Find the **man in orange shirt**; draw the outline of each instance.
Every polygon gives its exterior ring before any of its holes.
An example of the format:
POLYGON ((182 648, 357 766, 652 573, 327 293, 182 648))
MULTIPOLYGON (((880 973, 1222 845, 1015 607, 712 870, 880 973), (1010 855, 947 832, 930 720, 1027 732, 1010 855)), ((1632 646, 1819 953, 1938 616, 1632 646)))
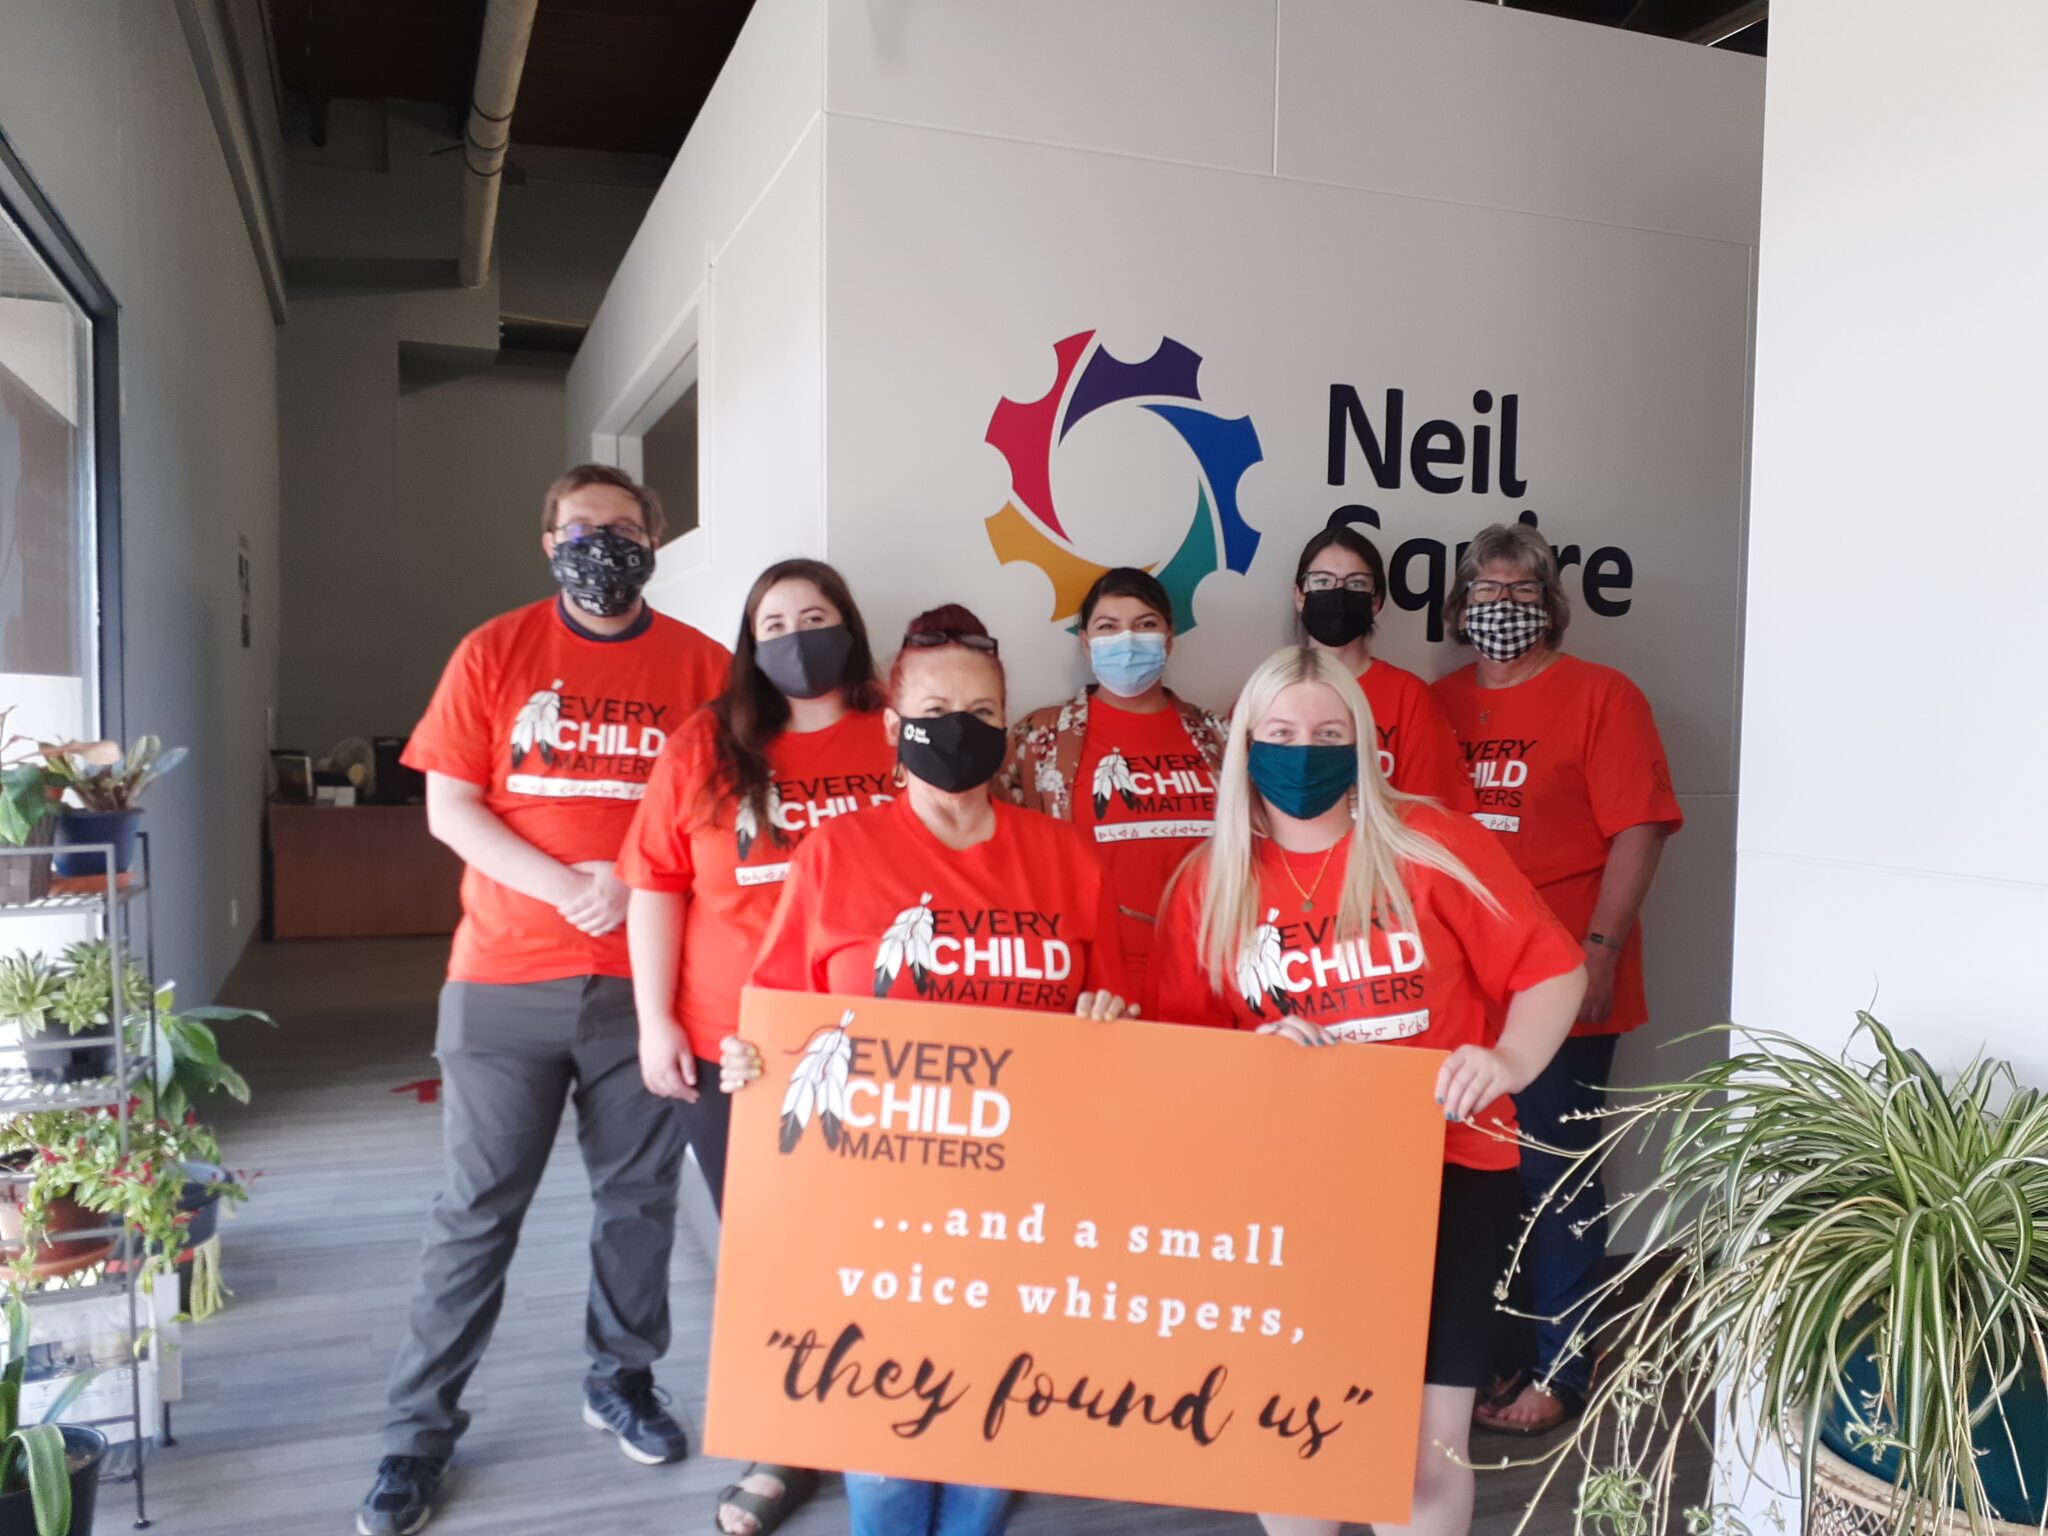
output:
POLYGON ((647 1093, 641 1082, 624 921, 628 894, 612 867, 664 741, 720 687, 731 660, 725 648, 688 626, 652 612, 641 596, 663 528, 658 500, 617 469, 585 464, 555 480, 544 497, 542 545, 562 594, 494 618, 461 641, 403 758, 426 775, 429 828, 464 858, 463 911, 441 1000, 435 1050, 443 1071, 444 1185, 434 1203, 407 1335, 391 1374, 384 1460, 357 1517, 360 1536, 409 1536, 428 1521, 447 1460, 470 1417, 457 1403, 491 1336, 522 1220, 543 1173, 565 1103, 573 1094, 594 1206, 583 1420, 615 1435, 626 1457, 646 1465, 681 1460, 687 1442, 656 1394, 651 1369, 669 1345, 668 1275, 684 1136, 674 1103, 647 1093))

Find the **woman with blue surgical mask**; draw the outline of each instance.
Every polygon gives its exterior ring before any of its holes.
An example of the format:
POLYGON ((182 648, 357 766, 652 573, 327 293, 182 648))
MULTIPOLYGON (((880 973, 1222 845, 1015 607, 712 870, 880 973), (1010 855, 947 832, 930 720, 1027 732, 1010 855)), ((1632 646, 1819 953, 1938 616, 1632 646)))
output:
POLYGON ((1013 727, 1010 754, 997 788, 1016 804, 1073 822, 1098 855, 1115 906, 1123 959, 1135 989, 1144 983, 1160 896, 1179 862, 1213 830, 1216 774, 1228 728, 1218 716, 1176 696, 1162 681, 1173 641, 1173 601, 1157 579, 1140 569, 1108 569, 1092 586, 1080 606, 1079 640, 1094 680, 1075 697, 1029 714, 1013 727))

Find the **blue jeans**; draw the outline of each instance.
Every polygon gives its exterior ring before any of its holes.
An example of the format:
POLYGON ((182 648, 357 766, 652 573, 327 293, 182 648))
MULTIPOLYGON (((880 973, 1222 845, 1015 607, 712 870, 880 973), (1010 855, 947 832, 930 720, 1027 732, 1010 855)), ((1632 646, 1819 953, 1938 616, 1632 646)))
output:
MULTIPOLYGON (((1592 1362, 1590 1352, 1567 1356, 1571 1334, 1585 1322, 1585 1302, 1607 1242, 1604 1191, 1595 1178, 1571 1201, 1546 1209, 1531 1230, 1525 1258, 1530 1311, 1535 1317, 1535 1369, 1539 1379, 1554 1372, 1553 1382, 1583 1395, 1590 1385, 1592 1362), (1589 1222, 1583 1236, 1574 1235, 1573 1226, 1589 1222)), ((1595 1111, 1605 1106, 1617 1035, 1571 1037, 1515 1102, 1519 1123, 1530 1138, 1573 1153, 1590 1148, 1607 1125, 1603 1120, 1566 1119, 1566 1115, 1595 1111)), ((1533 1210, 1570 1166, 1565 1159, 1524 1149, 1520 1167, 1525 1197, 1533 1210)))
POLYGON ((1000 1536, 1007 1524, 1010 1492, 965 1485, 940 1484, 849 1472, 843 1478, 851 1520, 851 1536, 1000 1536))

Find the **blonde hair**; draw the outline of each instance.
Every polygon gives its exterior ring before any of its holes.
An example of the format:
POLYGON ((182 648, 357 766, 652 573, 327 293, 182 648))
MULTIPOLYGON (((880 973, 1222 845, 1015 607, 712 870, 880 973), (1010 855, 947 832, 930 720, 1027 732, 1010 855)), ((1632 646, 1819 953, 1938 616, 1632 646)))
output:
POLYGON ((1394 916, 1404 930, 1414 931, 1414 909, 1400 871, 1405 863, 1436 870, 1463 884, 1496 914, 1504 909, 1462 861, 1432 837, 1409 828, 1400 815, 1402 805, 1433 802, 1388 787, 1379 769, 1376 732, 1370 707, 1357 682, 1329 651, 1290 646, 1271 655, 1248 679, 1236 702, 1218 781, 1214 834, 1208 844, 1197 955, 1213 990, 1226 990, 1239 955, 1249 948, 1264 917, 1255 870, 1255 837, 1264 818, 1263 803, 1249 776, 1250 739, 1283 690, 1298 683, 1321 683, 1337 696, 1353 720, 1358 758, 1355 809, 1336 934, 1339 939, 1364 936, 1376 908, 1394 916))
POLYGON ((1570 621, 1571 610, 1553 549, 1537 528, 1519 522, 1512 524, 1492 524, 1478 531, 1459 559, 1444 615, 1446 628, 1459 643, 1470 643, 1463 621, 1470 601, 1470 587, 1484 566, 1494 560, 1507 560, 1543 586, 1541 602, 1549 621, 1541 641, 1548 649, 1558 650, 1570 621))

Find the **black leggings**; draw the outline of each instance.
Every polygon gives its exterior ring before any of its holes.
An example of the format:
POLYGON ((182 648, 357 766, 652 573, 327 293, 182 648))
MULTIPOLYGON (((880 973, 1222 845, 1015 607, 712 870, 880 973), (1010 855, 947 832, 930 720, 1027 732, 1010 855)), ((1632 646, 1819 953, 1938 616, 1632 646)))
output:
POLYGON ((705 1177, 716 1209, 721 1213, 725 1179, 727 1141, 730 1122, 730 1096, 720 1089, 720 1063, 697 1058, 696 1063, 698 1097, 695 1103, 679 1103, 679 1108, 688 1142, 705 1177))

